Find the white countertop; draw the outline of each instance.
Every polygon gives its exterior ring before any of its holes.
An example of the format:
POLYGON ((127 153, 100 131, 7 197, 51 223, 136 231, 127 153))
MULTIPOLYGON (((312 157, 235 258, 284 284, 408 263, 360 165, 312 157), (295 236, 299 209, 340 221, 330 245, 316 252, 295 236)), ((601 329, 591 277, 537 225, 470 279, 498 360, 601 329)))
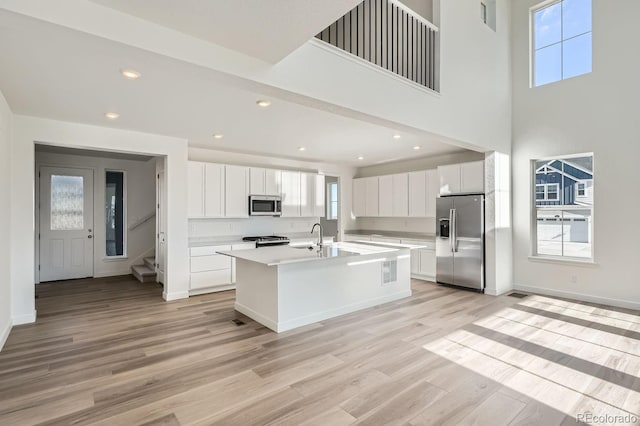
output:
POLYGON ((264 264, 268 266, 276 266, 285 264, 341 258, 346 258, 377 254, 397 252, 402 249, 410 249, 409 245, 384 246, 374 243, 363 244, 350 242, 341 242, 324 246, 320 251, 316 246, 310 250, 307 248, 296 248, 289 246, 282 246, 266 247, 255 249, 228 251, 220 251, 217 253, 232 257, 264 264))

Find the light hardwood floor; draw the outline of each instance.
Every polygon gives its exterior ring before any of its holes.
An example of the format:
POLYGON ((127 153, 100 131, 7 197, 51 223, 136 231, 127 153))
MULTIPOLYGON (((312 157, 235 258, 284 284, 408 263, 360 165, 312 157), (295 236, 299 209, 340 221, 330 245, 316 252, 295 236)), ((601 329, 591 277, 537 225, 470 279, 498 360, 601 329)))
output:
POLYGON ((159 286, 141 283, 126 277, 41 284, 37 288, 38 323, 14 328, 0 357, 0 425, 94 423, 108 425, 155 424, 295 425, 400 424, 556 425, 575 424, 578 414, 640 415, 640 319, 638 313, 538 296, 496 298, 413 280, 413 297, 277 335, 233 310, 234 291, 164 303, 159 286), (233 324, 234 319, 244 321, 244 325, 233 324))

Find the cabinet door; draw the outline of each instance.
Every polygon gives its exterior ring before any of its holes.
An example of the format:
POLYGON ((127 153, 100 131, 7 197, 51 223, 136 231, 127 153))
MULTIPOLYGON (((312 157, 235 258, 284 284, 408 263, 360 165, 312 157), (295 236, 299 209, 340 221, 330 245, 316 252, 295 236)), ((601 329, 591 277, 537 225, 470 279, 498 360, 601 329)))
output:
POLYGON ((353 214, 357 217, 362 217, 366 215, 366 179, 354 179, 352 189, 352 210, 353 214))
POLYGON ((408 181, 409 187, 409 193, 408 197, 409 205, 409 210, 408 215, 411 217, 425 217, 427 208, 427 191, 426 180, 427 172, 423 171, 415 172, 409 173, 408 181))
POLYGON ((403 174, 393 175, 393 217, 407 217, 408 215, 409 202, 408 199, 408 174, 403 174))
POLYGON ((419 273, 426 276, 431 277, 435 277, 436 273, 436 259, 435 250, 421 249, 419 250, 420 256, 420 268, 419 273))
POLYGON ((477 161, 475 162, 464 163, 460 165, 461 169, 461 193, 484 193, 484 161, 477 161))
POLYGON ((195 218, 204 217, 204 169, 205 171, 204 163, 194 162, 188 162, 188 217, 195 218))
POLYGON ((281 170, 266 169, 265 174, 265 195, 281 195, 282 191, 281 186, 281 170))
POLYGON ((324 175, 315 174, 315 178, 314 201, 315 199, 314 208, 314 217, 326 217, 325 200, 326 196, 325 177, 324 175))
POLYGON ((433 169, 425 172, 426 181, 426 217, 436 217, 436 200, 438 196, 439 191, 439 187, 438 176, 437 170, 433 169))
POLYGON ((390 175, 386 176, 381 176, 378 178, 379 182, 379 216, 384 217, 389 217, 393 216, 393 177, 390 175))
POLYGON ((410 255, 410 263, 411 273, 412 275, 419 274, 420 272, 420 250, 418 249, 412 249, 410 255))
POLYGON ((204 213, 206 217, 213 217, 218 218, 224 216, 225 186, 225 166, 220 164, 215 164, 207 163, 205 166, 205 182, 204 189, 205 211, 204 213))
POLYGON ((300 173, 300 198, 301 202, 300 207, 300 217, 313 217, 315 213, 315 175, 308 173, 300 173))
POLYGON ((439 166, 437 170, 439 177, 439 194, 444 195, 457 194, 461 192, 460 169, 460 164, 455 164, 453 165, 439 166))
POLYGON ((366 216, 371 217, 377 217, 379 214, 379 196, 378 177, 373 177, 369 178, 366 178, 366 187, 365 204, 366 202, 365 212, 366 216))
POLYGON ((265 179, 266 171, 264 168, 250 168, 249 173, 250 177, 249 192, 250 195, 266 195, 266 187, 265 189, 266 181, 265 179))
POLYGON ((240 166, 225 165, 225 216, 235 218, 248 217, 248 168, 240 166))
POLYGON ((282 171, 282 217, 300 217, 300 207, 301 203, 300 194, 300 172, 292 171, 282 171))

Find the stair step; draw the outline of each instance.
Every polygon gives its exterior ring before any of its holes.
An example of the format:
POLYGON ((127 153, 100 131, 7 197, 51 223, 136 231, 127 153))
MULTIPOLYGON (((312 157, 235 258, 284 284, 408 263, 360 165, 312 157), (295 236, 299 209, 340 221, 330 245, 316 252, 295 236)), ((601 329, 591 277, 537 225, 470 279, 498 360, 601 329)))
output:
POLYGON ((145 265, 149 268, 153 270, 155 270, 155 257, 147 257, 143 259, 145 265))
POLYGON ((133 265, 131 269, 133 275, 141 282, 155 282, 156 278, 156 272, 152 269, 144 265, 133 265))

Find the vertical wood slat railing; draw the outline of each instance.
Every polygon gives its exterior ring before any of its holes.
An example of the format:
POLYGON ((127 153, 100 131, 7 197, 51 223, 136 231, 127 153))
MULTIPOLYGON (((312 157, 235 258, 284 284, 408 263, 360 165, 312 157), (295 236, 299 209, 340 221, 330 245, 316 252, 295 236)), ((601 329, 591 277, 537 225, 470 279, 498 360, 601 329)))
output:
POLYGON ((395 0, 364 0, 362 3, 318 34, 316 38, 388 70, 421 85, 436 91, 438 91, 436 54, 438 39, 438 28, 395 0))

